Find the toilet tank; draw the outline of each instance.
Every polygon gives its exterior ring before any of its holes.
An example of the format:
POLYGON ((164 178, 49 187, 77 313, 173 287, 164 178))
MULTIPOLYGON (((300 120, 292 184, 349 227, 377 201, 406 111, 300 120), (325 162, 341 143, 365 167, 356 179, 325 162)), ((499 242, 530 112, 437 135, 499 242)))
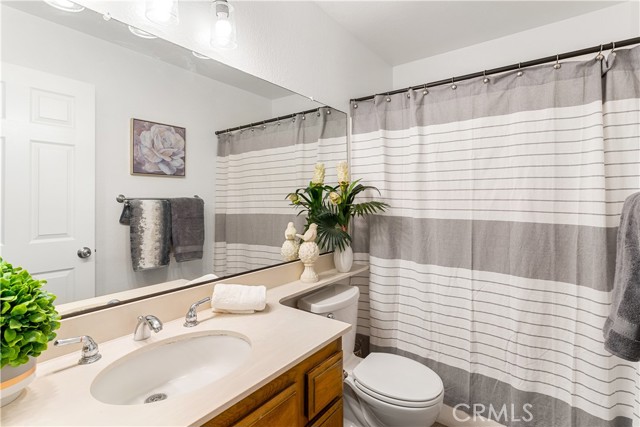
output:
POLYGON ((351 356, 354 350, 357 320, 359 292, 358 287, 339 284, 333 284, 325 287, 301 298, 297 303, 298 308, 315 314, 335 319, 352 325, 351 330, 343 336, 343 350, 347 358, 351 356))

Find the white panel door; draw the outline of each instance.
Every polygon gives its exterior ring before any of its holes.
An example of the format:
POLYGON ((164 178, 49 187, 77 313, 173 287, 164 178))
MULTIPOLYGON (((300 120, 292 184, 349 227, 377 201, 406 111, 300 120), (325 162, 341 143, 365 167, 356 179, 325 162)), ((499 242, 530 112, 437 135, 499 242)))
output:
POLYGON ((45 288, 58 296, 57 304, 95 296, 95 161, 95 89, 93 85, 2 62, 0 70, 3 90, 2 126, 0 133, 2 160, 1 186, 2 190, 2 221, 0 255, 10 263, 24 267, 34 276, 49 281, 45 288))

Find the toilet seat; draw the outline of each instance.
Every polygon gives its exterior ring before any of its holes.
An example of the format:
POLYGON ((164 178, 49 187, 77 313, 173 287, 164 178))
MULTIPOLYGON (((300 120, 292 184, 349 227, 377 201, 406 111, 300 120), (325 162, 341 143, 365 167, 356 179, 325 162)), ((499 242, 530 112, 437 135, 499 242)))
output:
POLYGON ((413 360, 397 355, 385 353, 372 353, 353 369, 354 385, 361 391, 374 398, 392 405, 413 408, 424 408, 438 404, 442 399, 444 388, 442 381, 436 373, 427 367, 413 360))

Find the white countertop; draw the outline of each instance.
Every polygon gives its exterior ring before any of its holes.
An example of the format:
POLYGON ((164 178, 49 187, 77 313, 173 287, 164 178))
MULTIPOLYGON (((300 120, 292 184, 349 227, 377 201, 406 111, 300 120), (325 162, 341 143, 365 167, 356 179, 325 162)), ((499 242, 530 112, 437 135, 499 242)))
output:
POLYGON ((81 352, 74 352, 38 364, 36 378, 16 401, 2 408, 1 419, 3 426, 37 426, 41 425, 88 426, 168 426, 201 425, 283 373, 318 350, 346 333, 352 327, 345 323, 329 319, 282 305, 280 301, 294 297, 367 270, 365 266, 354 265, 350 273, 341 273, 331 270, 320 273, 320 281, 312 284, 296 281, 267 290, 267 308, 261 313, 238 315, 212 313, 209 308, 199 311, 200 325, 188 329, 183 327, 183 318, 164 323, 163 330, 144 341, 135 342, 131 334, 99 344, 102 359, 90 365, 76 365, 81 352), (147 405, 111 405, 100 402, 91 395, 90 386, 97 375, 109 365, 134 350, 181 335, 209 331, 227 331, 247 337, 252 347, 251 354, 245 364, 225 377, 198 390, 147 405))

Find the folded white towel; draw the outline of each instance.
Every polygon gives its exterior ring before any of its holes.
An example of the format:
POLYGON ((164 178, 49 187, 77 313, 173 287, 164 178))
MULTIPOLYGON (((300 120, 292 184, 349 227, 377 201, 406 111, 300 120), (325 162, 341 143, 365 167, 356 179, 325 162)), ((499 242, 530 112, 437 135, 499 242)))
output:
POLYGON ((198 283, 200 283, 213 280, 218 278, 220 276, 218 276, 214 274, 206 274, 206 275, 199 277, 188 282, 184 285, 190 285, 198 283))
POLYGON ((255 311, 259 311, 264 310, 266 303, 266 287, 261 285, 257 286, 240 285, 232 284, 224 284, 220 283, 215 285, 211 303, 212 310, 217 312, 238 313, 251 313, 255 311))

